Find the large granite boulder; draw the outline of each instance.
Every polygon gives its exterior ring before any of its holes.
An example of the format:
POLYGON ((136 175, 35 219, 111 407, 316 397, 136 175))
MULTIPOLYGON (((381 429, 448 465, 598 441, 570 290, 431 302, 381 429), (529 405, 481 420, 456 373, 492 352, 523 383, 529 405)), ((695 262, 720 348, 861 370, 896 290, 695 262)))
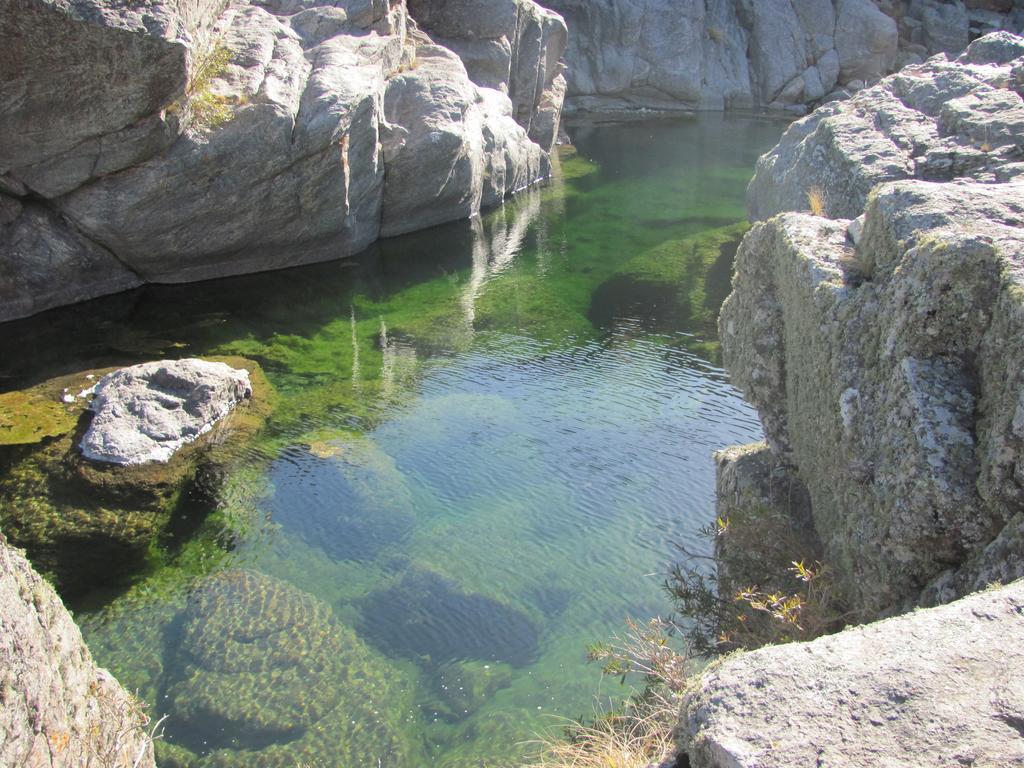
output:
POLYGON ((384 98, 384 115, 389 126, 383 137, 383 160, 387 170, 384 189, 381 235, 397 235, 456 219, 465 218, 546 176, 551 169, 546 154, 539 146, 527 140, 524 129, 513 120, 510 99, 498 91, 479 89, 469 81, 460 58, 445 48, 423 44, 415 49, 415 68, 390 79, 384 98))
POLYGON ((227 5, 219 0, 199 0, 155 6, 150 14, 102 0, 58 4, 43 0, 2 0, 0 31, 9 43, 0 54, 0 99, 7 100, 0 135, 16 137, 0 153, 0 321, 147 282, 182 282, 343 257, 363 249, 382 234, 382 220, 387 234, 468 216, 544 176, 561 106, 559 18, 521 0, 523 24, 506 32, 518 36, 502 93, 473 85, 457 56, 430 52, 433 43, 409 19, 404 2, 377 0, 265 0, 227 5), (414 164, 416 182, 386 185, 386 178, 401 179, 414 164), (448 177, 456 154, 471 171, 448 177), (408 133, 426 136, 407 143, 416 153, 399 151, 408 133), (429 137, 461 135, 459 146, 429 137), (435 193, 443 185, 447 204, 436 204, 435 193), (533 91, 524 84, 531 74, 537 79, 533 91), (57 59, 42 54, 59 47, 57 59))
POLYGON ((1024 400, 1024 282, 1024 180, 1018 179, 1024 111, 1013 64, 1000 63, 1024 48, 1021 39, 998 35, 975 42, 955 64, 939 60, 901 72, 840 107, 827 107, 793 127, 762 161, 751 187, 751 209, 762 216, 783 208, 809 208, 808 195, 820 195, 818 214, 786 213, 756 225, 739 248, 732 294, 723 307, 719 322, 725 362, 735 382, 759 410, 769 445, 778 459, 791 466, 810 492, 814 524, 850 605, 871 616, 923 600, 948 600, 991 579, 1024 574, 1018 515, 1024 498, 1022 408, 1024 400))
POLYGON ((762 107, 800 111, 805 104, 815 104, 831 94, 840 98, 901 66, 937 53, 959 54, 973 37, 993 30, 1024 30, 1024 9, 1007 4, 984 8, 957 0, 717 0, 548 0, 547 5, 564 15, 570 31, 567 55, 569 104, 574 108, 593 110, 643 108, 678 110, 762 107))
POLYGON ((51 587, 30 565, 22 552, 9 546, 0 534, 0 765, 28 768, 58 768, 75 765, 101 765, 116 768, 152 768, 154 761, 148 718, 140 705, 107 671, 96 666, 69 612, 51 587))
POLYGON ((968 177, 984 181, 1005 181, 1024 172, 1019 156, 1024 143, 1024 81, 1020 74, 1024 53, 1024 39, 1002 31, 978 40, 954 62, 941 56, 905 69, 848 100, 825 105, 788 129, 776 147, 760 159, 747 193, 751 220, 762 220, 782 211, 809 210, 811 195, 825 215, 854 219, 863 212, 869 191, 880 182, 911 177, 939 181, 968 177))
POLYGON ((251 396, 252 388, 247 370, 230 368, 224 363, 190 359, 139 364, 118 370, 103 377, 97 384, 91 407, 94 415, 81 444, 82 455, 93 461, 122 465, 142 464, 153 461, 167 461, 178 449, 207 432, 242 400, 251 396))
POLYGON ((837 4, 823 0, 772 0, 768 2, 743 2, 736 0, 670 2, 666 0, 554 0, 549 4, 564 15, 570 29, 568 89, 573 105, 589 110, 638 106, 666 109, 718 109, 770 105, 779 107, 819 100, 839 83, 889 72, 897 58, 897 30, 895 21, 881 12, 871 0, 843 0, 837 4))
POLYGON ((728 658, 705 673, 684 704, 689 764, 695 768, 790 768, 794 766, 838 765, 862 768, 898 765, 941 768, 952 765, 1005 766, 1024 764, 1024 739, 1020 738, 1024 714, 1024 581, 947 605, 853 629, 810 642, 770 647, 728 658))
POLYGON ((568 32, 564 19, 530 0, 411 0, 408 8, 418 24, 431 34, 437 42, 453 51, 462 59, 473 82, 483 87, 502 91, 511 98, 515 120, 526 129, 531 139, 547 151, 551 148, 556 138, 565 83, 562 59, 568 43, 568 32))

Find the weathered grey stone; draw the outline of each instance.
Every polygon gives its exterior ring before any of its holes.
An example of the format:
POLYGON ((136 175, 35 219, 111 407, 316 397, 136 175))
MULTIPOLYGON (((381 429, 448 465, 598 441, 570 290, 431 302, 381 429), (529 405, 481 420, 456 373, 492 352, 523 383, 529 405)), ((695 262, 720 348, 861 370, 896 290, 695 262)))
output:
MULTIPOLYGON (((19 132, 31 122, 51 125, 39 111, 50 108, 72 123, 29 153, 13 153, 9 163, 0 155, 0 174, 5 194, 52 197, 54 211, 42 212, 37 203, 14 219, 14 204, 4 203, 4 223, 15 235, 0 250, 13 254, 0 263, 18 300, 0 306, 0 320, 147 281, 182 282, 343 257, 363 249, 380 235, 382 220, 397 221, 411 208, 429 208, 437 184, 462 203, 438 206, 431 224, 470 215, 547 174, 547 152, 556 134, 564 89, 559 58, 564 47, 564 23, 528 0, 513 2, 511 59, 503 83, 518 105, 475 88, 456 57, 428 78, 417 75, 404 2, 378 0, 264 0, 259 4, 237 3, 222 11, 222 0, 185 0, 146 11, 88 0, 51 8, 46 0, 2 0, 17 5, 11 31, 46 48, 40 35, 67 41, 69 62, 44 60, 28 56, 12 70, 10 132, 19 132), (387 195, 403 207, 385 214, 385 175, 399 179, 413 160, 409 154, 381 152, 381 135, 424 132, 421 123, 405 126, 383 111, 385 92, 397 92, 400 70, 407 71, 402 82, 432 82, 421 95, 439 102, 407 111, 409 121, 454 108, 449 121, 464 135, 460 151, 471 160, 472 174, 417 177, 407 189, 387 195), (125 47, 126 72, 95 68, 104 77, 127 81, 137 69, 142 81, 105 93, 116 106, 88 105, 103 115, 70 114, 57 86, 74 80, 74 67, 125 47), (231 56, 224 70, 210 72, 201 95, 184 92, 186 75, 212 47, 231 56), (167 88, 145 80, 150 70, 173 74, 173 67, 147 59, 152 50, 173 52, 181 70, 167 88), (65 283, 50 265, 87 262, 94 268, 65 283), (213 123, 195 106, 211 99, 222 112, 213 123), (136 90, 151 95, 151 101, 136 109, 136 90), (507 117, 516 115, 542 147, 507 117), (17 98, 16 88, 28 89, 33 98, 17 98), (109 254, 109 269, 98 254, 109 254), (33 234, 42 219, 48 226, 33 234)), ((452 150, 443 143, 418 142, 420 169, 448 174, 452 150)), ((15 58, 22 42, 0 54, 0 63, 15 58)), ((431 41, 417 31, 420 45, 431 41)))
POLYGON ((106 6, 97 0, 77 0, 65 3, 48 0, 4 0, 0 5, 0 39, 5 40, 0 55, 0 172, 36 164, 71 150, 96 136, 117 131, 159 111, 184 92, 188 71, 190 30, 182 17, 170 5, 156 4, 146 9, 106 6))
POLYGON ((872 81, 891 71, 895 65, 898 43, 898 33, 895 21, 883 13, 869 0, 838 0, 835 38, 840 64, 840 80, 847 81, 858 79, 872 81))
POLYGON ((844 101, 831 103, 791 126, 774 149, 761 158, 747 194, 751 219, 761 220, 782 211, 809 210, 808 194, 819 192, 825 215, 854 219, 863 212, 869 191, 883 181, 905 178, 941 180, 963 177, 989 180, 999 167, 1013 163, 1024 145, 1024 105, 1018 92, 1006 86, 1012 81, 1012 64, 1003 62, 1019 38, 1003 33, 993 39, 983 38, 972 44, 959 61, 951 62, 940 57, 906 69, 844 101))
POLYGON ((909 13, 921 20, 921 42, 926 48, 929 54, 944 53, 955 55, 964 50, 968 43, 969 26, 968 11, 962 2, 940 2, 936 0, 911 0, 909 13))
POLYGON ((104 670, 96 667, 69 612, 51 587, 29 564, 22 552, 9 546, 0 534, 0 735, 0 765, 28 768, 61 768, 65 766, 101 765, 116 768, 152 768, 154 764, 152 742, 147 736, 148 719, 139 704, 104 670))
POLYGON ((690 764, 696 768, 764 768, 825 765, 871 768, 900 765, 943 768, 953 764, 992 767, 1024 764, 1024 739, 1019 735, 1024 714, 1024 583, 1018 582, 949 604, 846 631, 810 642, 770 647, 732 657, 709 669, 684 705, 690 764))
POLYGON ((784 461, 797 467, 812 496, 815 526, 824 540, 826 557, 854 605, 870 613, 892 609, 915 598, 928 581, 984 549, 1018 508, 1023 494, 1014 470, 1024 453, 1011 424, 1024 382, 1016 365, 1024 366, 1020 260, 1024 255, 1024 188, 1021 184, 937 183, 906 181, 881 186, 874 194, 856 250, 847 241, 848 222, 790 213, 754 227, 739 250, 734 291, 723 307, 720 323, 724 358, 734 380, 759 409, 770 446, 784 461))
POLYGON ((560 112, 564 89, 562 57, 568 43, 566 25, 561 17, 530 0, 410 0, 410 13, 439 43, 455 52, 463 61, 470 77, 477 85, 504 91, 512 100, 514 117, 527 131, 531 139, 547 151, 553 146, 557 133, 557 116, 560 112))
POLYGON ((383 208, 382 235, 395 235, 458 218, 464 218, 547 175, 547 159, 540 147, 527 140, 524 129, 513 120, 511 104, 505 95, 489 89, 479 89, 466 78, 463 64, 455 54, 438 46, 419 46, 416 51, 417 67, 390 80, 384 102, 384 115, 390 127, 383 140, 384 163, 387 168, 383 208))
POLYGON ((142 282, 138 275, 118 261, 110 252, 76 232, 58 215, 37 203, 2 197, 4 214, 0 218, 0 321, 23 317, 55 307, 137 287, 142 282))
POLYGON ((227 364, 194 359, 145 363, 118 370, 103 377, 97 385, 91 407, 94 416, 80 446, 84 456, 90 460, 121 465, 135 465, 154 461, 165 462, 180 448, 210 430, 242 400, 252 395, 248 371, 230 368, 227 364))

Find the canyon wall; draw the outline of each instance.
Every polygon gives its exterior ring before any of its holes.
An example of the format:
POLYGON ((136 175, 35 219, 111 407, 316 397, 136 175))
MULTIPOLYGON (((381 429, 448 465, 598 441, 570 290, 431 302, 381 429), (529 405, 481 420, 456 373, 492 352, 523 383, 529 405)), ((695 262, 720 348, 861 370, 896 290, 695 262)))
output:
POLYGON ((507 67, 473 83, 461 58, 419 29, 402 0, 260 0, 228 5, 220 0, 196 0, 141 6, 96 0, 0 0, 0 187, 0 322, 148 282, 183 282, 338 258, 355 253, 377 239, 472 215, 546 176, 564 88, 559 77, 566 36, 563 20, 527 0, 492 5, 496 15, 513 19, 479 38, 443 19, 432 28, 469 46, 494 44, 506 52, 507 67))
POLYGON ((824 546, 824 556, 852 608, 864 618, 949 600, 992 582, 1024 577, 1024 271, 1024 38, 1000 32, 977 40, 954 62, 941 56, 905 69, 848 100, 827 105, 789 128, 778 145, 761 159, 747 196, 755 224, 738 251, 733 289, 720 314, 724 361, 734 381, 758 409, 774 460, 790 467, 810 494, 813 523, 824 546))
POLYGON ((547 0, 546 5, 560 12, 569 24, 568 75, 569 103, 573 108, 598 111, 641 108, 678 110, 769 107, 803 112, 802 106, 845 95, 906 64, 917 63, 939 51, 957 55, 973 37, 1001 29, 1020 30, 1024 25, 1024 4, 1005 0, 902 0, 547 0))

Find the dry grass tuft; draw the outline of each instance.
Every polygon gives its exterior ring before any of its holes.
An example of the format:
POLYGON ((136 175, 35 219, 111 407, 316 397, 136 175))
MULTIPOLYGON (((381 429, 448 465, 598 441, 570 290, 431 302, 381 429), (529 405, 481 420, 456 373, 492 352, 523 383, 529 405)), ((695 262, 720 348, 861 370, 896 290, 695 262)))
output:
POLYGON ((647 683, 644 691, 632 697, 618 709, 599 713, 591 723, 571 722, 565 729, 564 739, 540 739, 541 755, 531 768, 642 768, 665 761, 676 753, 675 730, 678 724, 681 702, 694 666, 686 651, 676 650, 674 624, 656 617, 645 623, 627 620, 627 633, 609 643, 592 647, 588 655, 591 660, 602 662, 604 674, 625 680, 629 675, 641 675, 647 683))
POLYGON ((812 187, 807 192, 807 198, 810 211, 813 215, 820 217, 826 217, 826 210, 824 193, 822 189, 818 187, 812 187))

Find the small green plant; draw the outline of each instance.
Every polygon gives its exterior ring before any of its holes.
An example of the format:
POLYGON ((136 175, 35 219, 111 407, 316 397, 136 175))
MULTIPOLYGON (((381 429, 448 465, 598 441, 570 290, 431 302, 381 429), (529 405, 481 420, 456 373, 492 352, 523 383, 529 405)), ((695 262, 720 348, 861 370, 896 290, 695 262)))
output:
MULTIPOLYGON (((186 85, 184 102, 190 115, 190 124, 193 129, 201 133, 206 133, 229 121, 233 114, 232 105, 229 98, 214 91, 213 86, 215 80, 223 75, 232 57, 232 50, 221 41, 217 40, 212 43, 210 47, 196 57, 194 68, 186 85)), ((172 112, 182 112, 182 104, 177 102, 168 109, 172 112)))
POLYGON ((713 546, 715 557, 697 555, 679 545, 684 558, 671 569, 665 586, 682 620, 679 627, 696 653, 711 656, 742 648, 751 649, 770 644, 807 640, 841 629, 847 618, 830 572, 819 560, 819 546, 789 515, 766 505, 756 505, 716 519, 715 523, 703 529, 702 534, 713 546))
POLYGON ((708 26, 707 31, 708 36, 714 43, 721 43, 725 37, 724 33, 721 28, 714 26, 708 26))

